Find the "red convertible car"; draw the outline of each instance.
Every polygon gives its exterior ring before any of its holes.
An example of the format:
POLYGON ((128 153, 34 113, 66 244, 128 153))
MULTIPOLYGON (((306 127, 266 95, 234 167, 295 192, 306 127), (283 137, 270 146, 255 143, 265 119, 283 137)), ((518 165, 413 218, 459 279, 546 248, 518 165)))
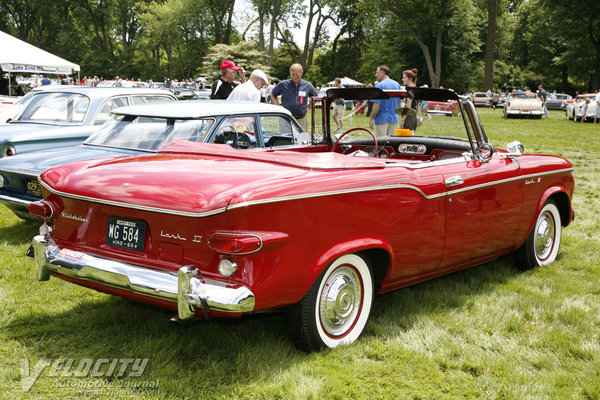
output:
POLYGON ((495 149, 489 141, 471 101, 444 89, 407 88, 406 92, 385 93, 376 89, 330 89, 320 111, 325 119, 322 136, 314 134, 306 145, 240 151, 227 145, 178 141, 151 155, 136 155, 78 162, 50 168, 39 176, 45 198, 29 206, 29 212, 46 220, 32 246, 38 280, 48 280, 50 275, 96 290, 176 310, 180 319, 206 316, 231 317, 268 310, 284 309, 295 345, 308 351, 355 342, 366 326, 375 295, 490 261, 511 252, 522 269, 547 265, 557 258, 562 228, 572 222, 573 165, 557 156, 522 154, 522 145, 513 141, 506 150, 495 149), (334 144, 328 122, 331 101, 336 98, 361 100, 397 96, 429 101, 457 100, 463 118, 432 118, 417 129, 419 136, 375 138, 370 131, 361 128, 348 130, 334 144))
POLYGON ((459 115, 460 109, 457 101, 450 100, 452 101, 441 102, 437 101, 431 101, 427 102, 427 108, 426 112, 430 115, 436 115, 455 116, 459 115))

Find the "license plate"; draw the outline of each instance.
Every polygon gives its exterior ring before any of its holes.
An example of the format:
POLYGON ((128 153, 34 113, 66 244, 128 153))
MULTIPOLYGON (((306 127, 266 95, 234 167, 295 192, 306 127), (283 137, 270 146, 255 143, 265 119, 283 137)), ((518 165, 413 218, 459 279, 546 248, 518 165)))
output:
POLYGON ((41 184, 36 180, 29 180, 26 185, 26 190, 27 194, 38 197, 42 197, 42 194, 43 196, 41 184))
POLYGON ((108 220, 106 243, 110 245, 138 251, 143 251, 144 247, 146 224, 145 222, 129 220, 117 217, 109 217, 108 220))

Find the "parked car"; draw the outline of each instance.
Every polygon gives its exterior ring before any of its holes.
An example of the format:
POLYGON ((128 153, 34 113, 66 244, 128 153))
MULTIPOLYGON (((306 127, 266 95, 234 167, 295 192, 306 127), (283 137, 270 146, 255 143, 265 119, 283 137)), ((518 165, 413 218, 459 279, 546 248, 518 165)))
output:
MULTIPOLYGON (((329 89, 321 114, 329 117, 331 100, 338 98, 357 100, 384 99, 391 95, 427 101, 458 101, 462 118, 437 118, 423 121, 415 136, 376 137, 366 128, 351 128, 333 143, 328 117, 323 125, 324 140, 291 148, 242 151, 229 146, 183 141, 173 142, 155 154, 76 162, 48 169, 40 177, 44 199, 29 205, 31 214, 46 219, 32 245, 37 279, 46 280, 52 275, 89 288, 176 310, 180 319, 204 316, 232 317, 268 310, 286 310, 288 327, 297 346, 308 351, 354 342, 366 327, 375 294, 387 292, 514 253, 519 267, 530 268, 554 262, 559 249, 562 229, 574 218, 571 203, 574 185, 573 166, 562 157, 522 154, 522 144, 513 141, 506 150, 496 149, 489 141, 471 101, 445 89, 408 88, 408 92, 383 92, 378 89, 329 89)), ((32 287, 32 297, 40 287, 32 287)))
POLYGON ((158 101, 172 101, 177 99, 171 94, 160 90, 135 88, 103 88, 79 86, 54 86, 46 88, 37 88, 25 97, 27 102, 20 114, 8 124, 0 126, 0 157, 8 156, 46 149, 67 147, 79 144, 110 118, 111 111, 118 107, 133 104, 142 104, 158 101))
POLYGON ((23 107, 23 105, 26 100, 23 99, 27 97, 27 95, 23 96, 0 96, 0 125, 5 124, 9 122, 19 114, 23 107))
POLYGON ((50 167, 76 161, 142 153, 155 153, 158 149, 175 140, 188 140, 213 143, 226 143, 236 148, 249 149, 260 147, 275 147, 295 144, 301 135, 301 129, 290 113, 286 109, 272 105, 218 101, 209 102, 191 101, 180 103, 163 103, 129 106, 113 110, 113 117, 79 146, 33 152, 0 159, 0 201, 18 216, 25 219, 32 219, 27 210, 31 202, 41 199, 41 187, 37 180, 40 173, 50 167))
POLYGON ((500 92, 499 95, 499 101, 497 105, 497 107, 503 107, 505 103, 508 96, 508 93, 506 92, 500 92))
POLYGON ((547 109, 561 110, 565 109, 566 104, 565 102, 572 99, 571 95, 560 93, 549 93, 547 99, 547 109))
POLYGON ((572 102, 567 102, 566 104, 565 111, 568 118, 575 121, 579 120, 580 121, 583 115, 582 108, 583 104, 588 100, 589 102, 587 106, 586 114, 589 116, 593 116, 597 105, 595 101, 596 94, 592 93, 590 94, 586 94, 578 95, 574 98, 572 102))
POLYGON ((536 93, 530 92, 516 92, 518 93, 513 93, 506 98, 503 110, 505 118, 516 117, 526 117, 541 118, 544 114, 543 105, 541 100, 536 93))
POLYGON ((454 100, 444 102, 434 101, 427 101, 427 107, 426 111, 428 115, 436 115, 455 116, 459 115, 460 109, 458 102, 454 100))
POLYGON ((181 100, 184 99, 191 99, 194 97, 196 89, 195 85, 193 84, 182 83, 172 89, 174 94, 177 98, 181 100))
POLYGON ((133 82, 126 80, 118 80, 120 81, 114 80, 105 80, 98 82, 98 83, 96 87, 133 87, 134 82, 133 82))
POLYGON ((209 87, 201 89, 195 89, 193 99, 204 100, 209 100, 210 98, 211 92, 211 88, 209 87))
POLYGON ((491 105, 491 97, 485 92, 474 92, 472 96, 472 101, 473 103, 476 107, 483 106, 487 107, 491 105))

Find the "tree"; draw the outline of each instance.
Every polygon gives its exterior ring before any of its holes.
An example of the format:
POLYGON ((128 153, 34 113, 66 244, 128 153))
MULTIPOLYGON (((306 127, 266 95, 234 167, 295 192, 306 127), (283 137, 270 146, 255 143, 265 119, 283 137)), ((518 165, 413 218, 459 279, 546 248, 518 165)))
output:
POLYGON ((569 3, 558 0, 537 1, 539 6, 548 16, 547 24, 553 27, 556 35, 567 45, 567 50, 561 57, 571 56, 569 60, 564 60, 559 56, 558 60, 567 62, 570 71, 580 74, 585 89, 592 91, 600 88, 600 3, 596 0, 587 0, 578 3, 576 7, 569 3))
POLYGON ((488 0, 488 24, 485 48, 485 56, 484 61, 485 65, 484 70, 484 90, 490 90, 494 88, 494 52, 496 35, 498 0, 488 0))
MULTIPOLYGON (((315 49, 324 45, 328 38, 323 27, 328 20, 334 20, 327 7, 328 5, 327 0, 309 0, 308 7, 306 7, 304 12, 297 12, 295 13, 307 17, 306 27, 304 33, 304 44, 302 48, 296 43, 290 30, 286 27, 282 27, 281 19, 274 24, 278 34, 277 39, 281 41, 286 47, 293 60, 301 64, 306 71, 312 65, 315 49)), ((296 7, 303 8, 299 3, 289 3, 292 10, 296 7)))
POLYGON ((210 47, 205 60, 204 66, 198 72, 211 79, 217 79, 220 73, 220 65, 223 60, 234 60, 237 66, 242 66, 247 72, 247 77, 255 69, 262 69, 268 76, 271 70, 262 64, 262 53, 258 49, 257 42, 251 41, 241 41, 236 44, 230 45, 220 43, 210 47))
POLYGON ((208 5, 213 21, 214 36, 217 43, 221 43, 230 44, 230 37, 232 30, 232 19, 235 2, 235 0, 208 0, 208 5))
MULTIPOLYGON (((442 73, 442 62, 443 40, 444 36, 452 27, 451 23, 454 17, 468 15, 469 12, 474 12, 471 0, 436 0, 425 2, 414 0, 383 0, 381 5, 396 16, 421 49, 433 87, 439 87, 442 73)), ((465 27, 459 25, 461 30, 465 27)))

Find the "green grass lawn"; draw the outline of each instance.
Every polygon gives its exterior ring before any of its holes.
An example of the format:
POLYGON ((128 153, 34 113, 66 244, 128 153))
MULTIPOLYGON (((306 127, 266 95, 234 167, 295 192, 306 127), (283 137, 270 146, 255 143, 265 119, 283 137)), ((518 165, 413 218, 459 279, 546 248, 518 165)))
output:
MULTIPOLYGON (((251 399, 600 399, 600 178, 600 125, 572 123, 562 112, 553 111, 549 120, 504 120, 501 110, 478 109, 492 144, 502 148, 512 140, 521 140, 527 152, 555 154, 569 159, 575 166, 576 189, 574 198, 575 220, 564 232, 558 260, 550 266, 523 272, 514 267, 510 255, 478 267, 377 297, 364 335, 353 345, 308 355, 295 349, 286 332, 283 314, 258 315, 235 320, 216 320, 177 325, 168 322, 171 312, 102 294, 53 278, 47 282, 35 282, 33 263, 24 255, 38 227, 20 220, 0 205, 0 399, 75 398, 251 399), (147 364, 140 377, 105 375, 107 362, 122 359, 147 359, 147 364), (32 375, 45 359, 74 363, 69 373, 83 377, 69 376, 62 370, 51 366, 43 370, 28 392, 23 389, 26 360, 32 375), (96 378, 84 368, 87 359, 107 361, 96 378)), ((352 126, 369 126, 366 117, 352 116, 352 126)), ((490 229, 502 229, 502 221, 490 221, 490 229)))

